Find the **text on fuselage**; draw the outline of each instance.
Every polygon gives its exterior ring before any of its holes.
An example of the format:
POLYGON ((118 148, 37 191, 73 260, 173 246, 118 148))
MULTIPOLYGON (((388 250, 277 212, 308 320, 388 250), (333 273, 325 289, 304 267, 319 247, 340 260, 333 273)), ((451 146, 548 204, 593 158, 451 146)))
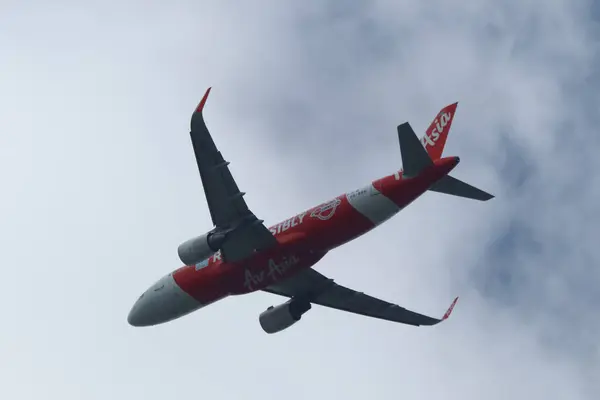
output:
POLYGON ((268 259, 268 263, 266 268, 256 272, 253 272, 248 269, 245 270, 244 277, 244 287, 248 290, 253 290, 256 286, 269 282, 274 283, 281 277, 292 267, 298 264, 300 261, 299 257, 293 255, 288 258, 284 256, 279 263, 272 259, 268 259))
POLYGON ((270 228, 269 231, 274 235, 284 232, 291 228, 302 224, 304 218, 307 213, 302 213, 294 217, 286 220, 270 228))
POLYGON ((367 189, 366 188, 362 188, 353 191, 347 194, 347 197, 349 201, 350 201, 357 197, 368 194, 367 193, 367 189))

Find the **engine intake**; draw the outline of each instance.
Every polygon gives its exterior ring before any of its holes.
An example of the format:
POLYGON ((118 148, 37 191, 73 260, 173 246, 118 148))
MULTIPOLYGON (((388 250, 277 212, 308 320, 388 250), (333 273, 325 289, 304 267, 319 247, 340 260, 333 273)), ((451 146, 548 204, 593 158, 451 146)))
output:
POLYGON ((271 306, 259 316, 259 321, 262 328, 265 332, 270 334, 279 332, 291 326, 300 320, 302 315, 312 308, 311 303, 307 301, 301 301, 296 299, 292 299, 276 307, 271 306))
POLYGON ((216 232, 212 231, 203 235, 190 239, 183 243, 178 248, 178 254, 181 261, 186 265, 194 265, 206 259, 211 256, 219 250, 225 240, 226 234, 222 232, 216 232))

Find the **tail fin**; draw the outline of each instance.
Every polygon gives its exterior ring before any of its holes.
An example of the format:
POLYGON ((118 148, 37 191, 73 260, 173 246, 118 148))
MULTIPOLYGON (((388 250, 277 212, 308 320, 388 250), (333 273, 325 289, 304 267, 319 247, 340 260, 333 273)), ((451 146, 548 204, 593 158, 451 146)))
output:
MULTIPOLYGON (((442 154, 458 103, 453 103, 443 108, 438 114, 427 130, 425 135, 420 141, 408 121, 397 127, 403 167, 403 175, 407 177, 417 176, 422 169, 433 164, 434 160, 440 159, 442 154)), ((446 175, 431 186, 429 190, 436 192, 482 201, 486 201, 495 197, 488 193, 450 176, 446 175)))
POLYGON ((440 193, 462 197, 476 200, 485 201, 492 199, 494 196, 457 179, 447 175, 429 188, 429 190, 440 193))
POLYGON ((426 131, 425 135, 420 139, 423 146, 432 160, 436 160, 441 158, 443 151, 451 126, 456 110, 458 102, 448 105, 441 110, 434 119, 426 131))

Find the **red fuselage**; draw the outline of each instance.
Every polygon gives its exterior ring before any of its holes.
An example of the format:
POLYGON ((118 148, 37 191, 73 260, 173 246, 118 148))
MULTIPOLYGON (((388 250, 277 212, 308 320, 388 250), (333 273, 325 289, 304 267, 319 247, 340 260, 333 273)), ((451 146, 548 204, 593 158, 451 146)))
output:
POLYGON ((344 194, 274 225, 270 229, 278 241, 279 245, 238 263, 223 262, 218 252, 202 263, 192 266, 185 266, 173 272, 175 283, 202 306, 212 303, 231 295, 238 295, 260 290, 276 282, 284 279, 303 269, 312 267, 329 251, 362 235, 393 216, 420 196, 435 182, 446 175, 458 164, 457 157, 448 157, 434 161, 433 165, 414 178, 404 177, 402 171, 375 181, 363 188, 344 194))

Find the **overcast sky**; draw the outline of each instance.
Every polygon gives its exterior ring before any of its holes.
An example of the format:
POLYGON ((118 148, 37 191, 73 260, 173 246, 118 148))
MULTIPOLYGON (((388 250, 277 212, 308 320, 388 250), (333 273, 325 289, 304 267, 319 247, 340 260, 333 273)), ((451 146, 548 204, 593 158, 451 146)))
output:
POLYGON ((600 317, 599 176, 599 33, 590 2, 574 0, 446 1, 326 1, 18 2, 0 1, 0 208, 3 284, 0 293, 0 379, 3 398, 12 399, 349 399, 596 399, 600 388, 600 317), (395 126, 408 120, 420 135, 443 105, 460 101, 444 155, 459 155, 462 161, 452 174, 498 196, 487 204, 429 193, 377 230, 327 255, 315 268, 342 284, 430 315, 441 316, 455 295, 462 296, 451 319, 437 327, 414 328, 313 306, 298 324, 277 335, 265 335, 258 322, 259 312, 284 300, 266 292, 230 298, 174 322, 151 328, 131 328, 126 315, 139 294, 159 277, 180 266, 176 250, 181 242, 212 227, 188 134, 191 113, 208 86, 214 87, 204 112, 208 126, 252 210, 269 225, 337 195, 362 186, 402 167, 395 126))

